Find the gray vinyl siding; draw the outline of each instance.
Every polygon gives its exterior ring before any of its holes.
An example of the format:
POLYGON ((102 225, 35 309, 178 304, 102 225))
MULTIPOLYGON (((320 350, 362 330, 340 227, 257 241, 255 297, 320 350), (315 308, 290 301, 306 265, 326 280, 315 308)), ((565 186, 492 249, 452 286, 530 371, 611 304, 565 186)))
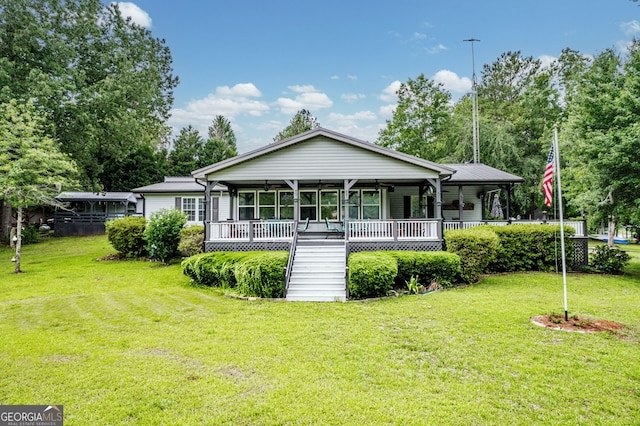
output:
MULTIPOLYGON (((462 186, 464 203, 473 203, 475 209, 471 210, 464 210, 462 220, 467 221, 481 221, 481 200, 476 196, 482 190, 482 186, 462 186)), ((443 206, 452 204, 452 201, 458 199, 458 186, 445 186, 443 189, 443 206)), ((459 210, 443 210, 443 216, 445 220, 459 220, 459 210)))
POLYGON ((250 181, 271 179, 275 180, 290 179, 309 180, 322 179, 370 179, 374 178, 389 179, 414 179, 437 178, 438 173, 422 167, 330 139, 322 136, 291 146, 253 159, 209 175, 208 180, 231 181, 246 180, 250 181))

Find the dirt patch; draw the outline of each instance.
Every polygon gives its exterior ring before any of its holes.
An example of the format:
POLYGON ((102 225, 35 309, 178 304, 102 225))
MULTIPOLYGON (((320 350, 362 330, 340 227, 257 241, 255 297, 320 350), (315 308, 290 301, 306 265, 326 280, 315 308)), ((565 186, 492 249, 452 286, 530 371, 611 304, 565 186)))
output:
POLYGON ((562 314, 550 314, 548 315, 540 315, 532 317, 531 320, 536 325, 552 329, 573 332, 591 333, 600 332, 607 332, 614 334, 625 327, 621 324, 605 320, 597 320, 581 317, 575 315, 569 317, 568 322, 562 314))

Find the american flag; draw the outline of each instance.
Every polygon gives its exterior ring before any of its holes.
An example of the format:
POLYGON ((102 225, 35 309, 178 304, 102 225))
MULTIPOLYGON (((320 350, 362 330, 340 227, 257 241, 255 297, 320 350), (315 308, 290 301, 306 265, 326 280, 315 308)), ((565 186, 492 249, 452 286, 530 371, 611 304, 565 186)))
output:
POLYGON ((553 188, 552 187, 553 183, 554 165, 554 148, 552 144, 549 154, 544 174, 543 181, 542 185, 545 198, 545 205, 550 206, 552 205, 553 188))

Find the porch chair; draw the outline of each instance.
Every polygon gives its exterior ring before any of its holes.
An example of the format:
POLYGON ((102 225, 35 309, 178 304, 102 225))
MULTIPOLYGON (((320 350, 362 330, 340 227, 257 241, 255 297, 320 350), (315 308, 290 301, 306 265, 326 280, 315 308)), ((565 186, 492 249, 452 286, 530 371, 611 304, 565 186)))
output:
POLYGON ((303 232, 307 230, 309 225, 309 217, 307 217, 304 222, 303 224, 299 224, 297 230, 299 232, 303 232))
POLYGON ((344 233, 344 228, 339 224, 332 225, 329 221, 329 219, 325 217, 325 221, 326 225, 328 231, 340 233, 344 233))

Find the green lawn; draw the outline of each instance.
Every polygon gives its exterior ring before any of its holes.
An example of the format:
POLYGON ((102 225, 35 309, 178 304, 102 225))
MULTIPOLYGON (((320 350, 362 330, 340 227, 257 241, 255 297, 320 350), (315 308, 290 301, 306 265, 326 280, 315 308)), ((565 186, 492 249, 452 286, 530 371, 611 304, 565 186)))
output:
POLYGON ((562 277, 546 273, 514 274, 486 277, 477 285, 429 294, 371 302, 319 303, 249 302, 226 297, 214 289, 192 287, 178 265, 166 266, 145 262, 94 261, 114 251, 103 236, 86 238, 62 238, 24 247, 22 275, 14 275, 10 248, 0 249, 0 404, 64 404, 65 425, 124 424, 161 425, 242 424, 262 425, 283 424, 486 424, 505 425, 558 424, 638 424, 640 417, 640 251, 636 245, 623 247, 633 251, 634 261, 625 277, 569 274, 569 307, 572 314, 620 322, 628 327, 622 335, 569 333, 541 328, 530 323, 530 316, 562 311, 562 277))

